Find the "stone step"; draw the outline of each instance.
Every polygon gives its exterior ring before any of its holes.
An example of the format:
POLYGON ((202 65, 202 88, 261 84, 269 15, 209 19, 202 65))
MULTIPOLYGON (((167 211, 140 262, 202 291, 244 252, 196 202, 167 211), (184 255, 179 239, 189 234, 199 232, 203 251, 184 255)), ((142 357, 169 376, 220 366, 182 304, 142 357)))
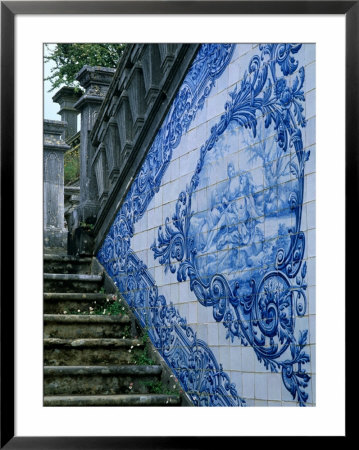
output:
POLYGON ((124 315, 123 316, 117 315, 110 316, 106 315, 70 315, 44 314, 44 338, 63 338, 67 339, 92 338, 121 338, 130 333, 130 328, 131 322, 129 317, 124 315))
POLYGON ((46 292, 44 295, 44 314, 63 314, 65 310, 67 313, 70 311, 84 310, 89 311, 89 307, 95 308, 106 303, 108 296, 107 294, 93 293, 66 293, 46 292))
POLYGON ((100 395, 78 396, 44 396, 44 406, 179 406, 181 402, 181 399, 179 395, 149 394, 130 394, 128 395, 106 395, 102 396, 100 395))
POLYGON ((91 274, 92 257, 83 257, 81 258, 73 256, 65 255, 60 255, 44 254, 44 272, 49 273, 53 273, 76 274, 80 273, 85 274, 91 274))
POLYGON ((48 338, 44 340, 44 366, 68 366, 101 365, 112 365, 135 364, 136 359, 142 354, 144 347, 143 341, 136 339, 72 339, 48 338))
POLYGON ((107 395, 130 394, 137 394, 158 393, 158 389, 162 388, 160 380, 162 369, 160 365, 147 366, 126 365, 122 366, 56 366, 48 366, 44 367, 44 391, 45 395, 107 395))
POLYGON ((75 274, 64 274, 44 273, 44 292, 70 292, 79 293, 95 292, 99 290, 103 282, 103 275, 75 274))

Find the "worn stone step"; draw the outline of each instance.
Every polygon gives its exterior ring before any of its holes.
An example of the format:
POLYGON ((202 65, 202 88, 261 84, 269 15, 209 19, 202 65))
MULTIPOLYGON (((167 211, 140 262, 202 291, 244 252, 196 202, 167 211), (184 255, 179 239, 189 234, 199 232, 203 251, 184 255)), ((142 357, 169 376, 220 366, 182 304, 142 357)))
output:
POLYGON ((160 380, 162 369, 160 365, 147 366, 125 365, 120 366, 62 366, 58 367, 54 366, 48 366, 44 367, 44 391, 45 395, 113 395, 135 393, 139 394, 154 393, 158 393, 158 389, 162 388, 160 380))
POLYGON ((76 293, 95 292, 99 290, 103 282, 103 275, 75 274, 64 274, 44 273, 44 292, 72 292, 76 293))
POLYGON ((67 255, 60 255, 44 254, 44 272, 49 273, 53 273, 76 274, 80 273, 85 274, 91 274, 92 257, 81 257, 83 258, 67 255))
POLYGON ((44 314, 44 338, 63 338, 67 339, 71 338, 75 339, 84 338, 121 338, 124 336, 128 337, 128 333, 130 333, 130 328, 131 322, 129 317, 125 315, 124 316, 116 315, 111 316, 105 315, 70 315, 44 314))
POLYGON ((105 304, 109 294, 93 293, 72 293, 46 292, 44 295, 44 314, 63 314, 65 310, 67 314, 70 311, 76 311, 79 309, 82 311, 86 310, 88 311, 90 307, 94 308, 105 304))
POLYGON ((108 395, 100 396, 102 395, 79 396, 44 396, 44 406, 179 406, 181 402, 181 399, 179 395, 149 394, 130 394, 128 395, 108 395))
POLYGON ((118 365, 134 363, 143 351, 144 345, 143 341, 136 339, 70 339, 48 338, 44 340, 44 365, 50 366, 104 365, 118 365))

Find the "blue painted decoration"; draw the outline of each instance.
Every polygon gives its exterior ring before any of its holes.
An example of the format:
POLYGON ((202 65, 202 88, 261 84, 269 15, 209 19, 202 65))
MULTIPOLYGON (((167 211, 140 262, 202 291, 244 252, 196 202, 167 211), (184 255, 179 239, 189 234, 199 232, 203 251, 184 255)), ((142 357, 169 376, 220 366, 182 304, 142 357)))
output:
POLYGON ((134 225, 143 215, 154 194, 158 191, 164 174, 172 157, 172 151, 179 145, 182 135, 186 132, 215 85, 215 81, 223 72, 231 60, 235 46, 231 44, 204 44, 200 49, 167 116, 152 145, 141 169, 133 182, 124 202, 99 251, 97 257, 115 283, 143 326, 147 329, 151 340, 174 373, 194 404, 198 406, 245 406, 245 402, 238 394, 234 385, 218 363, 213 353, 205 342, 199 339, 174 307, 172 303, 168 303, 164 296, 158 294, 158 289, 146 266, 130 248, 132 238, 134 234, 134 225))
MULTIPOLYGON (((239 340, 242 345, 251 346, 258 359, 268 370, 281 372, 283 384, 302 407, 309 397, 306 391, 310 378, 305 369, 310 357, 304 350, 307 343, 308 330, 296 331, 296 319, 307 313, 306 278, 307 266, 304 260, 305 240, 301 227, 305 164, 311 154, 303 149, 302 130, 306 124, 302 104, 305 100, 303 86, 305 73, 294 56, 302 46, 298 44, 264 44, 259 47, 261 53, 253 57, 243 78, 231 93, 220 118, 201 147, 199 159, 189 185, 179 194, 173 218, 166 218, 164 227, 159 228, 156 240, 151 247, 154 256, 164 267, 164 272, 176 273, 178 282, 190 279, 190 287, 201 305, 212 308, 215 321, 223 323, 230 341, 239 340), (204 187, 208 192, 208 207, 197 210, 204 187), (210 183, 220 169, 228 174, 220 183, 210 183), (234 156, 233 147, 240 142, 244 144, 238 158, 234 156), (256 172, 251 169, 256 163, 260 169, 256 172)), ((159 291, 148 269, 131 248, 136 223, 142 218, 151 200, 158 191, 175 149, 210 95, 215 84, 230 62, 235 48, 234 44, 203 44, 200 49, 147 156, 126 197, 97 256, 142 324, 147 329, 151 340, 196 406, 242 406, 246 405, 206 342, 198 338, 187 322, 159 291)))
POLYGON ((281 371, 283 384, 302 407, 309 396, 305 390, 310 378, 304 367, 310 357, 304 350, 307 340, 307 330, 295 335, 295 318, 303 316, 306 311, 306 264, 303 260, 305 241, 304 233, 300 231, 304 186, 304 167, 311 154, 304 150, 301 130, 306 124, 301 103, 305 101, 303 87, 305 73, 302 67, 290 87, 284 76, 291 75, 299 66, 293 55, 300 51, 301 45, 285 44, 264 44, 259 47, 261 54, 253 57, 241 82, 231 93, 220 120, 212 127, 210 136, 202 146, 196 168, 189 185, 180 193, 172 219, 167 217, 164 228, 159 228, 158 237, 151 247, 156 259, 174 274, 177 270, 177 281, 190 280, 190 287, 202 305, 213 308, 213 317, 227 328, 227 339, 239 338, 242 344, 251 346, 260 362, 273 372, 281 371), (258 144, 248 149, 247 164, 257 158, 262 161, 262 183, 256 185, 249 170, 236 170, 235 161, 229 161, 227 167, 228 175, 227 182, 216 185, 210 190, 212 195, 209 209, 199 214, 192 209, 193 197, 215 177, 214 171, 219 167, 210 163, 227 153, 220 148, 225 144, 221 137, 225 132, 242 133, 243 127, 251 130, 254 140, 257 136, 258 119, 264 122, 258 144), (266 149, 266 139, 275 132, 275 145, 270 150, 266 149), (282 157, 293 147, 296 153, 288 158, 282 157))

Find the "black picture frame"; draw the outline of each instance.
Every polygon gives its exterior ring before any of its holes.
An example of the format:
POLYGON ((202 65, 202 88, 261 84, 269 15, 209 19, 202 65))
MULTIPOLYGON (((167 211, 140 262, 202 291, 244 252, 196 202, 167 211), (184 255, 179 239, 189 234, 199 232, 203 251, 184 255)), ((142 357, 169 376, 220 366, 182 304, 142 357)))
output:
MULTIPOLYGON (((1 236, 1 367, 1 433, 0 448, 13 449, 154 449, 200 448, 215 445, 223 445, 223 437, 36 437, 14 436, 15 407, 14 398, 14 320, 14 283, 15 279, 14 268, 14 127, 14 50, 15 16, 19 14, 226 14, 338 14, 345 15, 346 25, 346 149, 345 153, 346 161, 345 187, 346 191, 346 254, 345 258, 346 270, 346 298, 349 299, 350 282, 353 278, 355 267, 349 255, 356 255, 357 239, 349 239, 348 236, 356 236, 355 229, 356 221, 350 219, 349 215, 354 206, 358 204, 358 184, 359 98, 359 1, 207 1, 191 1, 5 1, 1 2, 1 177, 1 214, 0 218, 1 236)), ((346 319, 345 336, 348 344, 348 318, 346 309, 346 319)), ((349 423, 347 421, 345 439, 350 437, 349 423)), ((348 419, 348 400, 346 387, 346 419, 348 419)))

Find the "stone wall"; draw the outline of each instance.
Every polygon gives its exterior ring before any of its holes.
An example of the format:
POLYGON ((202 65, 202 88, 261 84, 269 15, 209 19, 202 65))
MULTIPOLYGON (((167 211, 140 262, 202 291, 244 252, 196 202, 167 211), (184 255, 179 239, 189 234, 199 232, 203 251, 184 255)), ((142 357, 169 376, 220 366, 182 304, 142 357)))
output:
MULTIPOLYGON (((99 259, 148 333, 151 340, 196 406, 315 406, 315 46, 287 44, 203 44, 200 48, 175 97, 168 105, 169 109, 150 146, 152 128, 146 128, 146 112, 137 102, 153 102, 159 94, 154 68, 167 63, 158 49, 156 64, 152 69, 139 64, 131 66, 129 53, 124 57, 122 71, 116 71, 116 83, 111 85, 91 136, 95 151, 94 161, 99 153, 107 158, 107 199, 100 207, 96 227, 99 259), (110 114, 121 106, 123 111, 116 117, 110 114), (147 71, 144 79, 138 78, 138 71, 147 71), (136 89, 126 86, 132 82, 136 89), (135 136, 141 136, 140 145, 135 136)), ((152 51, 139 46, 137 52, 152 51)))

